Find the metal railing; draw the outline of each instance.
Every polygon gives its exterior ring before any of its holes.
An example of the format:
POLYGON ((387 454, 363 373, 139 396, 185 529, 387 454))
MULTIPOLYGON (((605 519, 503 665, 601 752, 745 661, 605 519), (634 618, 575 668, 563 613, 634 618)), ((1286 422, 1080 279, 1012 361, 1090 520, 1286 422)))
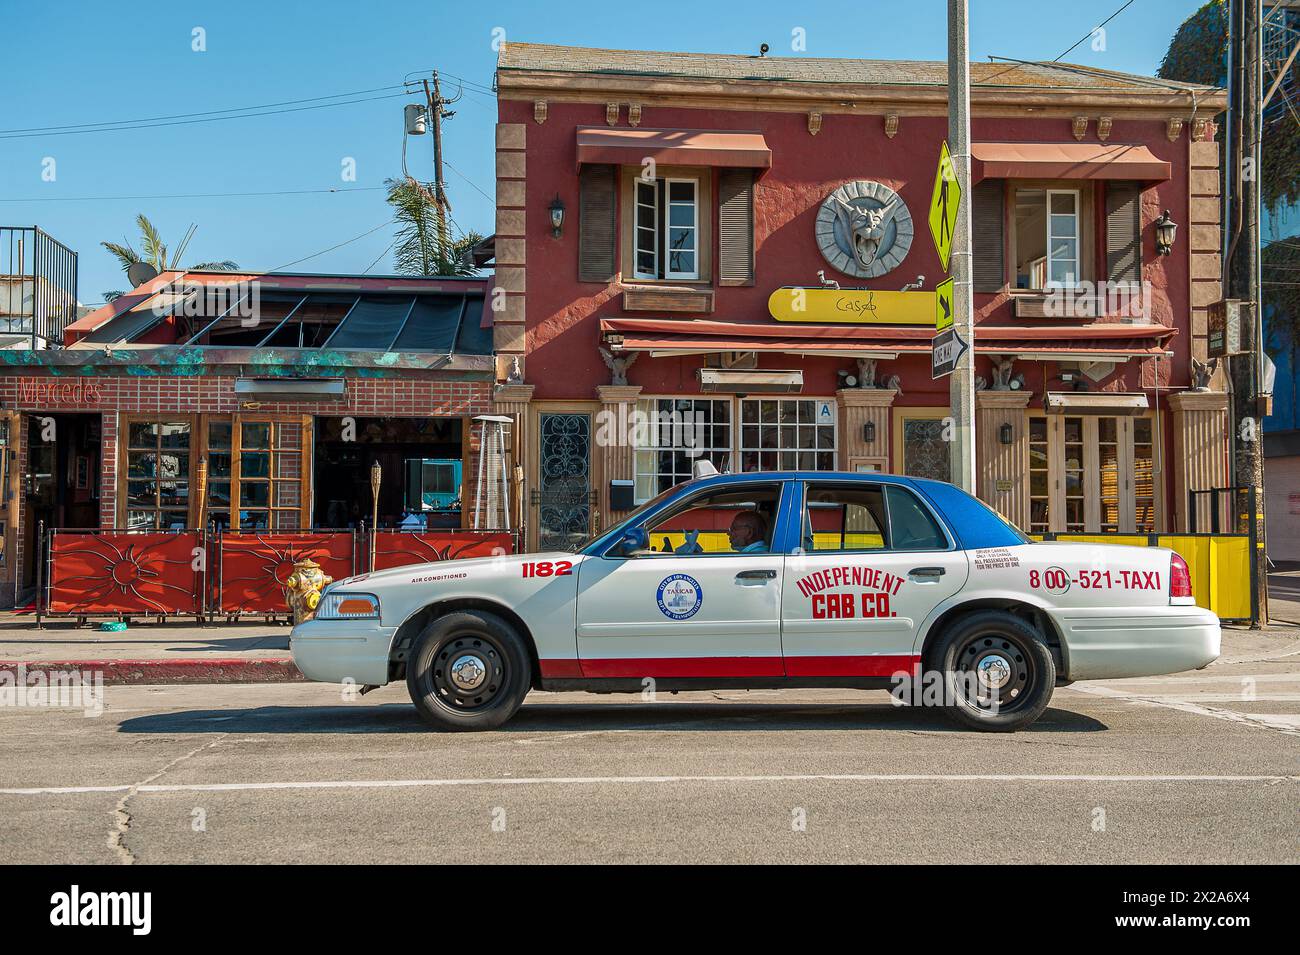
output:
POLYGON ((29 336, 32 349, 43 347, 62 347, 64 329, 78 317, 78 255, 36 226, 0 226, 0 333, 29 336))

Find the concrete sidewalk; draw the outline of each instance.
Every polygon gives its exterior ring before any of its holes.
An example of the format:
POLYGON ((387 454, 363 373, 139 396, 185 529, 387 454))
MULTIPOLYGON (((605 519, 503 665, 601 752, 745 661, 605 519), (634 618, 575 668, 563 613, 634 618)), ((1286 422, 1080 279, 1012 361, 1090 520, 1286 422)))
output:
POLYGON ((31 614, 0 613, 0 670, 80 670, 102 671, 105 685, 183 683, 250 683, 303 681, 288 652, 289 626, 261 623, 216 623, 202 628, 191 623, 136 622, 121 632, 99 632, 97 621, 79 629, 72 621, 47 621, 39 631, 31 614))

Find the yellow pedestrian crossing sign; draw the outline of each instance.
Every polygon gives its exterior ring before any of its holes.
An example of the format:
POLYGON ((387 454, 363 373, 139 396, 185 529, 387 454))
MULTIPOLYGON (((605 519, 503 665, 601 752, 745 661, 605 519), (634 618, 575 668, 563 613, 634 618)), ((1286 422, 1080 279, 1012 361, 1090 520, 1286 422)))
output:
POLYGON ((935 327, 937 331, 942 331, 953 326, 954 322, 953 309, 953 279, 949 278, 936 287, 936 316, 935 327))
POLYGON ((946 140, 942 145, 928 217, 930 230, 943 268, 948 271, 952 243, 961 197, 961 190, 946 140))

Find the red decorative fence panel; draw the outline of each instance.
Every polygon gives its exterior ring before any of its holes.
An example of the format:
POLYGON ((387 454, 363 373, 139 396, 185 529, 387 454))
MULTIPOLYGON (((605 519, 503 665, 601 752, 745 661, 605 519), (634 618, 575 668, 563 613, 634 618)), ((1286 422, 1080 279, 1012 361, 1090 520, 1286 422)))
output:
POLYGON ((310 558, 318 563, 326 574, 337 580, 359 573, 357 537, 352 531, 256 532, 231 532, 222 533, 214 539, 216 563, 216 592, 212 609, 215 614, 286 614, 287 608, 283 588, 296 560, 310 558))
POLYGON ((413 564, 509 554, 514 551, 514 538, 511 532, 471 531, 448 530, 423 532, 379 531, 375 536, 374 571, 413 564))
POLYGON ((196 558, 202 553, 203 541, 198 531, 164 532, 101 531, 52 531, 48 541, 49 562, 45 598, 45 612, 73 615, 120 614, 146 615, 163 614, 196 615, 202 614, 203 561, 196 558))

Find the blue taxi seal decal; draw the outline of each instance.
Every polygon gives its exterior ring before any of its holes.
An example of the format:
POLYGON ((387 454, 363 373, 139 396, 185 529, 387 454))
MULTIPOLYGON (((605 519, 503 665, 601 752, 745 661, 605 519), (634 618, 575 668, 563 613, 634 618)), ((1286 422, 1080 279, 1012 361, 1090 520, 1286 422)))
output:
POLYGON ((657 588, 657 601, 659 609, 666 617, 676 620, 688 619, 699 611, 703 601, 702 588, 694 578, 685 574, 673 574, 662 581, 657 588))

